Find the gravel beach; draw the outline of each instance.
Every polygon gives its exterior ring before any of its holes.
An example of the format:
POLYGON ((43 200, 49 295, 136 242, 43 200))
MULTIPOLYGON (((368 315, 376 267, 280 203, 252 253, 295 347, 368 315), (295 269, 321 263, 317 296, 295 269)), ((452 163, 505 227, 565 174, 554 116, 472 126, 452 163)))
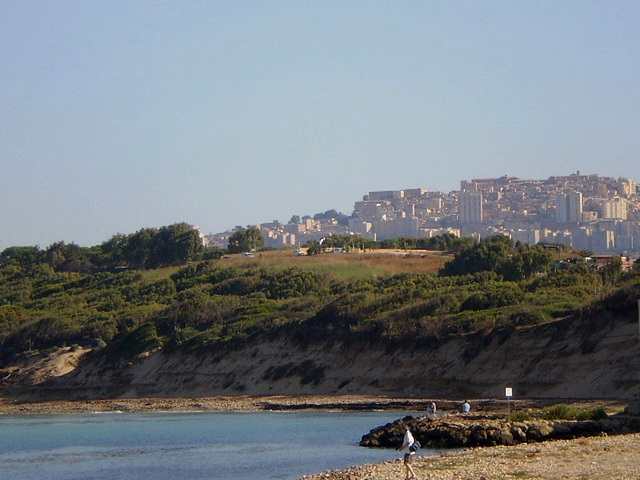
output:
MULTIPOLYGON (((505 447, 505 446, 477 448, 434 456, 425 456, 416 458, 413 465, 418 480, 515 480, 519 479, 538 480, 640 480, 640 434, 625 435, 594 437, 554 441, 505 447)), ((330 471, 315 475, 304 476, 299 480, 404 480, 404 468, 399 455, 398 461, 370 465, 358 466, 343 470, 330 471)))
POLYGON ((109 412, 125 412, 134 413, 157 412, 216 411, 257 411, 280 410, 380 410, 384 409, 405 410, 419 410, 425 408, 427 400, 408 398, 393 398, 373 396, 353 395, 338 396, 312 395, 300 396, 299 395, 247 396, 225 396, 182 398, 130 398, 36 402, 20 401, 0 397, 0 414, 63 414, 109 412))

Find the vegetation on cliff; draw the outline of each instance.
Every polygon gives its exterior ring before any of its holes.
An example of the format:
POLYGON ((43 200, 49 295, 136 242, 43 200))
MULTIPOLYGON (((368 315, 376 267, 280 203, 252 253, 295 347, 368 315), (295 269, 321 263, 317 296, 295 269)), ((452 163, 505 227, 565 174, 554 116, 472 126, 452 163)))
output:
MULTIPOLYGON (((270 252, 251 257, 205 259, 193 233, 184 223, 156 230, 146 229, 131 235, 117 235, 99 247, 84 249, 73 245, 55 244, 43 251, 30 247, 11 247, 0 254, 0 362, 7 363, 23 352, 77 344, 90 345, 107 344, 106 354, 129 357, 151 349, 198 351, 236 345, 256 335, 286 335, 302 343, 334 338, 389 342, 390 346, 405 342, 425 344, 444 341, 449 337, 500 328, 515 328, 549 321, 594 308, 624 311, 637 298, 639 286, 636 272, 622 273, 618 264, 597 270, 580 261, 580 256, 552 254, 542 246, 514 245, 509 238, 492 238, 479 243, 443 238, 432 243, 456 251, 431 263, 429 258, 415 257, 423 263, 399 273, 385 269, 386 263, 372 264, 370 254, 352 254, 339 266, 311 257, 295 257, 290 253, 270 252), (556 263, 571 256, 574 262, 556 263)), ((395 256, 394 263, 402 263, 402 257, 395 256)))

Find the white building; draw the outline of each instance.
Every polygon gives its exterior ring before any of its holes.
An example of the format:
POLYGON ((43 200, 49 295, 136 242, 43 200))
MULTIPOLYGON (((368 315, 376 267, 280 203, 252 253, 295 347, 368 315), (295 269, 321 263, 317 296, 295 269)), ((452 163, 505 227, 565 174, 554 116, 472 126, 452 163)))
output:
POLYGON ((460 223, 466 224, 483 223, 483 196, 481 191, 464 191, 460 193, 459 209, 460 207, 459 218, 460 223))
POLYGON ((628 203, 625 199, 619 198, 615 198, 613 199, 604 201, 602 207, 602 219, 617 219, 626 220, 628 212, 628 203))
POLYGON ((572 192, 568 193, 564 193, 556 195, 556 222, 579 222, 582 218, 582 211, 583 207, 582 200, 582 193, 578 192, 572 192))

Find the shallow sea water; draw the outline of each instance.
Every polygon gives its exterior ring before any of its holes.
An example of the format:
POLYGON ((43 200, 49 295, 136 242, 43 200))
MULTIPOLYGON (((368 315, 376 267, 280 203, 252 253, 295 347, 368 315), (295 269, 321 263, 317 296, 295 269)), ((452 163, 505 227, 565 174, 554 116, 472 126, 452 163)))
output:
MULTIPOLYGON (((409 414, 405 412, 247 412, 217 413, 112 414, 25 416, 0 416, 0 477, 4 480, 87 480, 91 479, 152 480, 198 479, 233 480, 274 479, 289 480, 325 470, 400 458, 398 451, 386 449, 368 449, 357 446, 361 437, 371 429, 409 414)), ((436 453, 424 449, 420 455, 436 453)))

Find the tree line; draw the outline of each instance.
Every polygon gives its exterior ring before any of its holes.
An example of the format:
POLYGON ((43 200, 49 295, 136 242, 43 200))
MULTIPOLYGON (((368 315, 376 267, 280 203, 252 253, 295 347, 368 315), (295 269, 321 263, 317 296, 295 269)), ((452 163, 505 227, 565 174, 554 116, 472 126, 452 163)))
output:
POLYGON ((100 245, 91 247, 81 247, 74 243, 57 242, 42 250, 37 247, 9 247, 0 254, 0 261, 14 261, 25 267, 30 267, 41 264, 47 264, 57 272, 92 272, 104 270, 123 268, 139 269, 143 270, 176 265, 183 265, 191 261, 199 260, 216 253, 203 247, 198 232, 185 222, 157 228, 144 228, 132 234, 116 234, 100 245))
MULTIPOLYGON (((197 231, 184 222, 158 228, 144 228, 132 234, 116 234, 100 245, 92 247, 81 247, 73 243, 57 242, 42 250, 37 247, 9 247, 0 254, 0 261, 13 261, 25 267, 47 264, 56 272, 78 272, 87 273, 99 271, 124 269, 143 270, 182 265, 195 261, 220 258, 224 253, 235 253, 248 252, 264 249, 265 241, 259 227, 237 228, 229 238, 227 250, 214 247, 204 247, 197 231)), ((399 238, 384 240, 379 242, 356 235, 331 235, 320 241, 309 241, 306 245, 308 254, 313 255, 337 248, 347 252, 371 249, 419 249, 445 251, 456 254, 452 260, 446 263, 440 273, 441 277, 470 274, 486 271, 496 272, 503 280, 518 281, 548 271, 552 262, 552 254, 541 245, 531 246, 513 242, 511 238, 500 235, 481 240, 477 242, 471 238, 461 238, 449 233, 430 238, 399 238)))

